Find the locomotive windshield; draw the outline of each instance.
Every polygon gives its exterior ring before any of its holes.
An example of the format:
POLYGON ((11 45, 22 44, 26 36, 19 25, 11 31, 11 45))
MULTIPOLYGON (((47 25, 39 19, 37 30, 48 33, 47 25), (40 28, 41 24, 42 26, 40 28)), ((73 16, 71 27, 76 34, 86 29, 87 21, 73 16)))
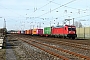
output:
POLYGON ((72 31, 75 31, 76 29, 77 28, 72 28, 72 31))
POLYGON ((67 29, 70 31, 75 31, 76 29, 77 28, 73 28, 71 27, 67 29))

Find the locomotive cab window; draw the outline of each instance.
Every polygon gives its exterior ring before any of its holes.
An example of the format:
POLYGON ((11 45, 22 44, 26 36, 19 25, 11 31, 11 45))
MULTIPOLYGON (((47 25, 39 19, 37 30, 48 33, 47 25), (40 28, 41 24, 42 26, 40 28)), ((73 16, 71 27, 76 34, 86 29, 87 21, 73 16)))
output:
POLYGON ((77 29, 70 27, 72 28, 68 28, 69 31, 75 31, 77 29))
POLYGON ((75 31, 77 29, 73 28, 72 27, 72 31, 75 31))
POLYGON ((68 28, 69 31, 73 30, 71 29, 73 28, 68 28))

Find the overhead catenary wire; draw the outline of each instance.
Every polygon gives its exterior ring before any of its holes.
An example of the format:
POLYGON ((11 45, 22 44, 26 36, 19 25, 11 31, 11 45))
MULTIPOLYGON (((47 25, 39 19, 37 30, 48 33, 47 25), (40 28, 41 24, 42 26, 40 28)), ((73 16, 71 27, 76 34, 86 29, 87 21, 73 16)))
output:
POLYGON ((55 1, 53 0, 51 1, 50 1, 46 4, 40 7, 36 10, 33 12, 37 12, 36 11, 41 9, 48 5, 49 4, 53 1, 55 1))
MULTIPOLYGON (((36 10, 35 11, 39 10, 51 3, 54 2, 52 1, 54 0, 50 1, 46 4, 36 10)), ((26 17, 17 13, 16 14, 22 17, 25 17, 26 19, 26 17)), ((51 11, 51 12, 59 8, 55 8, 55 9, 49 11, 50 12, 51 11)), ((70 3, 76 0, 73 0, 67 3, 66 4, 70 3)), ((59 6, 61 7, 65 5, 64 3, 63 5, 59 6)), ((13 12, 12 9, 8 9, 11 11, 13 12)), ((9 8, 3 7, 6 9, 7 9, 9 8)), ((49 12, 46 13, 44 13, 46 14, 49 12)), ((59 3, 58 5, 60 5, 59 3)), ((38 16, 38 18, 39 18, 39 17, 38 16)), ((44 15, 44 14, 43 14, 43 15, 44 15)))
MULTIPOLYGON (((51 12, 59 8, 69 4, 77 0, 73 0, 71 1, 61 5, 58 7, 52 10, 51 11, 51 12)), ((44 15, 50 13, 50 11, 47 12, 37 17, 39 18, 44 15)), ((50 2, 51 2, 51 1, 50 0, 50 2)))
MULTIPOLYGON (((79 15, 80 13, 80 11, 86 11, 88 9, 85 9, 75 8, 67 6, 62 6, 65 7, 73 9, 78 10, 79 15)), ((85 17, 90 16, 90 15, 84 15, 86 16, 75 17, 78 18, 85 17)), ((57 4, 58 5, 62 5, 53 1, 51 3, 57 4)))
MULTIPOLYGON (((73 9, 78 10, 80 9, 78 8, 76 8, 67 6, 62 6, 65 7, 73 9)), ((51 3, 57 4, 58 5, 62 5, 53 1, 51 3)), ((83 11, 85 11, 87 10, 81 9, 79 10, 83 11)))
MULTIPOLYGON (((67 6, 62 6, 65 7, 73 9, 82 11, 86 11, 86 8, 85 10, 83 9, 75 8, 67 6)), ((88 15, 81 16, 79 17, 74 17, 76 18, 80 18, 90 16, 90 14, 88 15)), ((52 1, 52 3, 59 5, 62 5, 55 2, 52 1)))
MULTIPOLYGON (((71 1, 66 3, 62 5, 61 5, 58 7, 52 10, 51 11, 51 12, 59 8, 69 4, 77 0, 73 0, 71 1)), ((47 12, 37 17, 39 18, 44 15, 50 13, 50 11, 47 12)), ((52 1, 51 0, 51 2, 52 2, 52 1)))
MULTIPOLYGON (((86 11, 88 9, 83 9, 75 8, 67 6, 62 6, 65 7, 73 9, 78 10, 79 15, 80 13, 80 11, 86 11)), ((75 19, 85 17, 90 16, 90 13, 89 15, 79 16, 80 17, 75 17, 75 19)), ((62 5, 53 1, 51 2, 58 5, 62 5)))
MULTIPOLYGON (((67 7, 67 8, 77 9, 78 8, 68 7, 68 6, 66 6, 67 4, 66 5, 63 4, 63 5, 61 5, 61 7, 67 7)), ((42 9, 43 7, 45 7, 45 6, 40 7, 40 9, 38 8, 35 12, 38 10, 42 9)), ((52 0, 52 1, 49 1, 49 4, 55 1, 52 0)), ((21 16, 26 18, 25 16, 21 15, 21 16)), ((53 10, 51 10, 51 12, 54 11, 54 9, 53 10)), ((48 4, 46 5, 47 6, 48 4)), ((8 9, 8 8, 5 8, 8 9)), ((50 13, 50 10, 49 13, 50 13)), ((10 11, 11 11, 12 9, 10 11)), ((60 6, 59 6, 60 7, 60 6)), ((58 9, 58 8, 57 8, 58 9)), ((56 9, 55 9, 56 10, 56 9)), ((81 10, 81 9, 80 9, 81 10)), ((16 13, 17 14, 17 13, 16 13)), ((48 13, 47 14, 48 14, 48 13)), ((18 14, 19 15, 19 14, 18 14)), ((43 16, 43 15, 42 15, 43 16)), ((87 16, 88 16, 88 15, 87 16)), ((40 16, 41 17, 41 16, 40 16)), ((84 16, 83 16, 84 17, 84 16)), ((85 16, 86 17, 86 16, 85 16)), ((77 18, 77 17, 76 18, 77 18)), ((14 19, 13 19, 14 20, 14 19)))
MULTIPOLYGON (((48 5, 53 1, 55 0, 52 0, 50 1, 46 4, 34 10, 34 11, 31 15, 36 12, 36 11, 41 9, 48 5)), ((3 6, 2 7, 8 10, 9 9, 9 11, 12 11, 13 13, 12 8, 9 8, 11 9, 7 8, 3 6)), ((25 17, 26 19, 26 17, 17 13, 14 13, 22 17, 25 17)), ((37 3, 36 2, 36 4, 37 4, 37 3)), ((27 8, 27 10, 28 10, 28 9, 27 8)))
MULTIPOLYGON (((51 12, 57 9, 64 6, 69 4, 77 0, 73 0, 71 1, 61 5, 58 7, 52 10, 51 11, 51 12)), ((40 17, 49 13, 50 13, 50 11, 47 12, 37 17, 40 17)))
MULTIPOLYGON (((47 0, 50 2, 46 4, 36 10, 34 11, 36 11, 43 8, 44 7, 51 3, 54 3, 59 5, 61 5, 57 3, 52 0, 52 1, 47 0)), ((74 9, 78 9, 76 8, 66 6, 62 6, 65 7, 74 9)), ((25 16, 21 15, 20 16, 27 18, 25 16)), ((9 8, 4 7, 7 9, 9 8)), ((15 13, 18 15, 20 14, 15 13)), ((12 11, 11 8, 10 11, 12 11)), ((52 11, 55 9, 51 10, 52 11)), ((85 11, 84 9, 83 11, 85 11)), ((80 8, 80 10, 81 10, 81 9, 80 8)), ((50 11, 49 10, 49 12, 50 12, 50 11)), ((43 15, 44 15, 44 14, 43 13, 43 15)))
MULTIPOLYGON (((0 5, 2 7, 12 12, 13 12, 12 8, 8 8, 0 5)), ((8 20, 16 20, 19 21, 18 19, 13 19, 13 18, 10 18, 10 16, 7 15, 7 16, 9 19, 8 20)), ((15 12, 14 13, 20 16, 26 18, 26 17, 15 12)), ((7 21, 7 23, 10 21, 7 21)), ((6 19, 7 20, 7 19, 6 19)), ((21 23, 20 24, 21 24, 21 23)))
POLYGON ((88 15, 87 15, 76 17, 74 18, 76 19, 84 17, 90 16, 90 14, 88 15))
MULTIPOLYGON (((62 6, 65 7, 73 9, 78 10, 79 15, 80 13, 80 11, 86 11, 86 8, 85 10, 83 9, 75 8, 67 6, 62 6)), ((50 2, 58 5, 62 5, 53 1, 50 2)), ((90 16, 90 15, 86 15, 84 16, 80 16, 83 17, 90 16)))
POLYGON ((50 1, 44 5, 36 9, 34 7, 34 12, 31 13, 30 16, 36 12, 37 11, 43 8, 48 5, 53 1, 55 0, 52 0, 50 1))
MULTIPOLYGON (((0 5, 2 7, 8 10, 13 12, 12 8, 8 8, 0 5)), ((15 12, 15 14, 16 14, 22 17, 26 17, 24 16, 19 14, 15 12)))

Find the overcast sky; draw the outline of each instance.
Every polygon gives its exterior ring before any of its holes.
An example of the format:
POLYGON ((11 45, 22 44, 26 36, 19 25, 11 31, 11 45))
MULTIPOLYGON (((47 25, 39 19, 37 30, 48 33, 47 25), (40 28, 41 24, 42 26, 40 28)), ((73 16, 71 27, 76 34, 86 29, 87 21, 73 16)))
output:
MULTIPOLYGON (((60 25, 62 25, 64 20, 66 19, 70 19, 75 18, 75 21, 79 21, 80 22, 80 20, 83 25, 87 26, 89 25, 90 27, 89 21, 90 23, 90 1, 88 0, 0 0, 0 28, 2 28, 4 24, 4 18, 5 18, 7 26, 7 28, 8 30, 13 29, 17 29, 19 30, 24 29, 28 29, 33 28, 34 25, 34 28, 40 27, 41 25, 41 28, 46 27, 52 25, 57 25, 58 21, 60 25), (87 21, 82 21, 81 20, 85 20, 87 21)), ((72 24, 72 21, 69 23, 72 24)), ((65 24, 69 24, 68 22, 65 24)))

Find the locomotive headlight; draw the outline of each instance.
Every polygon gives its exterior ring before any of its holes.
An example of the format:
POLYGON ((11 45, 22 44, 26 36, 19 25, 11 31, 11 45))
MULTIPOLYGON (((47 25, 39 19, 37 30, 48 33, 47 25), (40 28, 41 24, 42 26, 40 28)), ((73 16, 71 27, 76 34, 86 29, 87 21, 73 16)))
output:
POLYGON ((69 31, 69 34, 75 34, 75 31, 69 31))

